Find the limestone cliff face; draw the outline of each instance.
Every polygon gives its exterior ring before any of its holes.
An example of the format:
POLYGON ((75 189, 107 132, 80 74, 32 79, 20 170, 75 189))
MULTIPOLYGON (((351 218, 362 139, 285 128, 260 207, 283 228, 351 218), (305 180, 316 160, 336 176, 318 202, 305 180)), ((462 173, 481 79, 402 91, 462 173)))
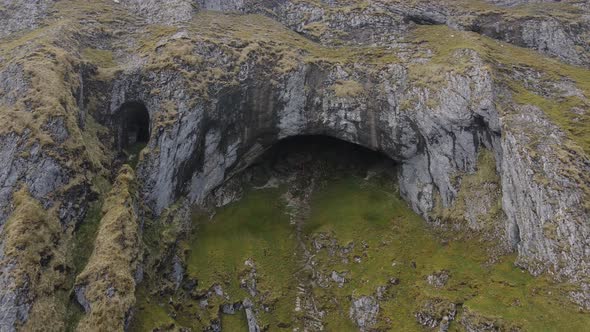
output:
MULTIPOLYGON (((390 65, 374 76, 367 75, 366 68, 326 68, 316 65, 302 65, 271 83, 256 65, 247 65, 240 69, 239 84, 235 87, 218 91, 208 102, 185 109, 179 108, 178 120, 166 128, 160 128, 154 134, 150 144, 152 148, 139 170, 145 180, 144 194, 157 213, 183 195, 188 195, 194 202, 201 202, 211 190, 219 185, 223 180, 280 139, 298 135, 329 135, 382 152, 403 164, 401 178, 402 192, 415 209, 426 217, 433 206, 435 194, 440 194, 445 207, 452 202, 457 190, 451 183, 450 177, 455 173, 474 171, 479 149, 485 147, 500 150, 498 115, 493 104, 492 80, 475 54, 468 54, 474 63, 473 76, 479 79, 473 80, 467 76, 448 74, 448 84, 437 91, 424 88, 409 88, 408 72, 399 65, 390 65), (474 101, 472 96, 480 96, 474 101)), ((141 99, 158 109, 162 93, 154 100, 146 91, 128 90, 115 83, 116 91, 122 91, 125 99, 141 99)), ((188 90, 188 82, 174 82, 178 76, 172 73, 166 80, 172 82, 173 89, 162 85, 164 94, 188 90)), ((179 105, 187 104, 179 97, 179 105)))
POLYGON ((503 118, 504 137, 502 141, 503 161, 502 170, 503 206, 509 220, 508 231, 513 243, 517 244, 520 261, 527 266, 532 273, 540 273, 548 268, 559 275, 568 278, 583 279, 589 270, 587 257, 589 248, 581 239, 589 236, 588 222, 589 218, 586 205, 584 187, 588 180, 589 165, 587 159, 579 156, 575 150, 565 149, 559 152, 559 157, 554 150, 555 146, 565 145, 563 134, 552 125, 538 108, 528 106, 516 108, 503 118), (531 144, 541 153, 530 154, 531 144), (518 127, 528 129, 515 131, 514 124, 518 127), (542 141, 536 141, 539 137, 543 137, 542 141))
POLYGON ((3 0, 0 4, 0 22, 2 22, 3 29, 0 33, 0 37, 5 37, 12 33, 18 32, 23 30, 37 27, 41 19, 46 16, 48 8, 52 5, 54 1, 50 0, 23 1, 3 0))
MULTIPOLYGON (((46 210, 54 209, 61 222, 64 239, 76 235, 76 226, 83 222, 89 202, 98 194, 92 183, 97 176, 108 177, 122 139, 120 106, 129 101, 142 101, 151 115, 151 137, 137 167, 138 191, 147 206, 145 214, 158 215, 184 197, 191 203, 203 203, 208 194, 279 140, 290 136, 314 134, 331 136, 381 152, 400 163, 400 191, 412 208, 433 223, 442 223, 434 208, 454 206, 463 175, 476 172, 479 152, 484 148, 493 152, 502 185, 502 206, 505 216, 494 221, 498 240, 518 251, 518 262, 535 274, 548 271, 565 280, 583 284, 590 269, 589 145, 588 112, 590 103, 589 12, 584 3, 520 5, 528 1, 488 1, 469 7, 453 1, 368 1, 367 5, 330 1, 121 1, 98 1, 91 5, 76 1, 39 2, 21 1, 0 6, 0 21, 8 27, 3 37, 7 47, 0 51, 0 117, 11 125, 0 131, 0 235, 4 236, 5 223, 14 212, 12 197, 24 185, 46 210)), ((19 256, 8 257, 0 244, 0 329, 10 331, 26 323, 30 309, 35 303, 34 285, 16 288, 12 274, 19 256)), ((588 308, 590 294, 580 291, 573 297, 588 308)))
POLYGON ((590 21, 587 4, 582 1, 570 1, 571 7, 563 9, 554 1, 486 1, 491 4, 511 7, 510 9, 478 3, 479 11, 460 1, 398 1, 376 0, 368 1, 357 11, 338 10, 350 6, 351 2, 322 1, 318 2, 292 1, 262 1, 258 0, 236 1, 219 1, 201 0, 201 7, 209 10, 238 11, 254 13, 266 13, 269 7, 277 20, 297 31, 326 42, 334 39, 338 42, 351 39, 356 43, 390 43, 400 31, 407 30, 409 23, 446 25, 460 30, 473 31, 492 38, 532 49, 572 64, 589 66, 590 62, 588 55, 590 50, 587 44, 590 21), (524 7, 520 5, 544 3, 545 7, 524 7))
POLYGON ((131 1, 115 1, 122 4, 135 14, 146 18, 151 23, 175 24, 176 23, 190 20, 192 16, 197 10, 191 1, 183 0, 164 1, 150 0, 133 0, 131 1))

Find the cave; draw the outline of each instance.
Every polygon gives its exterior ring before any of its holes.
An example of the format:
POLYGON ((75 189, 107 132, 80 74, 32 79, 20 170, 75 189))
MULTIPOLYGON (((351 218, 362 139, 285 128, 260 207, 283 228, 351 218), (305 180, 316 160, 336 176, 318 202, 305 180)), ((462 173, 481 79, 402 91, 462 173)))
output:
POLYGON ((122 148, 127 150, 132 149, 137 146, 144 146, 149 141, 150 135, 150 120, 149 113, 145 105, 141 102, 134 101, 125 103, 121 106, 120 113, 122 117, 121 144, 122 148))
MULTIPOLYGON (((339 304, 355 300, 353 289, 362 278, 371 276, 370 289, 381 287, 383 293, 394 291, 398 270, 371 275, 369 271, 382 271, 381 260, 369 259, 384 252, 389 266, 403 248, 402 244, 422 235, 423 229, 411 225, 420 225, 420 217, 412 212, 398 194, 397 177, 398 163, 382 153, 348 141, 324 135, 296 135, 276 141, 246 167, 213 191, 216 207, 212 214, 196 209, 191 219, 195 230, 186 241, 186 278, 181 280, 173 293, 150 297, 150 303, 162 303, 169 296, 186 299, 191 294, 202 293, 200 301, 212 301, 215 297, 210 289, 231 293, 212 309, 201 306, 188 307, 185 303, 172 309, 174 317, 187 317, 188 324, 198 330, 237 331, 262 323, 250 310, 251 303, 259 303, 261 290, 274 297, 272 306, 267 307, 269 331, 300 327, 312 331, 344 329, 314 318, 322 314, 311 306, 300 309, 292 309, 294 297, 300 297, 304 303, 321 291, 335 303, 336 320, 355 323, 357 314, 339 304), (210 309, 215 319, 198 321, 193 317, 207 315, 210 309), (293 310, 303 310, 306 315, 296 315, 293 310)), ((131 323, 131 330, 146 330, 142 318, 150 311, 148 303, 140 303, 137 317, 131 323)), ((426 270, 409 268, 403 276, 409 280, 416 280, 426 270)), ((420 246, 410 254, 417 255, 424 249, 420 246)), ((431 237, 425 236, 425 244, 434 242, 431 237)))
POLYGON ((254 176, 251 180, 253 185, 261 185, 260 181, 267 181, 267 177, 273 174, 278 177, 284 177, 294 174, 305 177, 317 176, 324 177, 332 177, 342 172, 364 177, 370 171, 378 168, 392 175, 397 174, 397 163, 383 154, 360 145, 329 136, 323 135, 298 135, 282 139, 274 144, 255 160, 246 172, 251 175, 257 174, 261 168, 265 177, 261 179, 254 176))
POLYGON ((25 330, 176 331, 590 331, 590 59, 590 0, 372 1, 303 0, 45 1, 23 0, 0 6, 0 115, 4 121, 0 142, 0 332, 25 330))

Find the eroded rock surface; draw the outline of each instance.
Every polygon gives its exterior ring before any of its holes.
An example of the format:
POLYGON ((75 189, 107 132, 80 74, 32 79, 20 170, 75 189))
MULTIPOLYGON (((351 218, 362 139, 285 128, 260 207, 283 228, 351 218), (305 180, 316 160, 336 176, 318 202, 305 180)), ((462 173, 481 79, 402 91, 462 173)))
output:
POLYGON ((357 299, 353 299, 349 314, 351 319, 355 322, 361 331, 365 331, 372 327, 376 323, 376 319, 379 312, 379 304, 373 297, 369 296, 364 296, 357 299))
MULTIPOLYGON (((456 208, 465 175, 477 173, 480 154, 491 150, 501 185, 501 212, 494 211, 499 184, 488 181, 488 190, 480 191, 474 204, 494 216, 491 226, 482 224, 487 218, 467 209, 458 222, 473 230, 493 229, 502 245, 518 251, 518 263, 536 276, 545 272, 582 286, 571 293, 577 303, 588 308, 587 275, 590 271, 589 144, 588 114, 590 89, 588 5, 578 0, 557 4, 547 1, 434 2, 430 1, 370 1, 366 3, 321 1, 94 1, 22 1, 0 3, 1 42, 0 59, 0 117, 7 125, 0 130, 0 272, 0 316, 7 331, 26 323, 36 300, 33 292, 48 279, 49 272, 44 271, 26 287, 14 283, 13 274, 24 254, 6 247, 6 222, 15 217, 14 194, 25 186, 33 199, 59 221, 61 229, 54 242, 57 250, 78 236, 78 227, 86 218, 89 203, 105 192, 96 183, 111 182, 121 163, 121 104, 136 100, 146 105, 152 119, 150 143, 141 155, 137 171, 138 191, 145 204, 136 215, 140 225, 145 216, 158 218, 181 200, 185 206, 205 203, 212 192, 281 139, 299 135, 324 134, 378 151, 399 163, 400 192, 414 210, 436 225, 444 224, 458 215, 433 213, 456 208)), ((71 262, 58 265, 68 281, 75 277, 71 262)), ((36 252, 37 262, 58 260, 36 252)))

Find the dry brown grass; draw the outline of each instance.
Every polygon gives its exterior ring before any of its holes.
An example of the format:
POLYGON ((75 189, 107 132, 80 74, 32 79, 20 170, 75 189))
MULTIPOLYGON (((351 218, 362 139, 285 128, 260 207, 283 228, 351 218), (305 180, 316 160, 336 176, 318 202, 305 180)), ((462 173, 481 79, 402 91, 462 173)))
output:
POLYGON ((332 87, 337 97, 357 97, 363 94, 366 90, 364 86, 360 83, 356 81, 350 80, 343 81, 337 81, 335 85, 332 87))
POLYGON ((6 262, 0 262, 0 265, 12 261, 17 263, 16 267, 11 273, 15 281, 14 286, 18 288, 27 287, 29 298, 34 300, 33 304, 29 313, 29 318, 23 329, 27 331, 33 331, 48 330, 43 328, 43 324, 48 321, 55 322, 49 330, 61 330, 63 326, 61 320, 65 307, 59 300, 56 292, 66 284, 66 258, 63 246, 62 231, 55 209, 46 211, 38 201, 31 197, 26 187, 24 187, 14 194, 13 201, 15 209, 6 224, 4 239, 6 262))
POLYGON ((85 295, 91 307, 90 311, 83 317, 78 326, 78 331, 107 331, 122 330, 126 315, 135 303, 135 286, 134 273, 137 269, 138 259, 140 255, 140 240, 134 183, 134 171, 128 166, 124 166, 121 170, 112 189, 103 206, 104 215, 100 224, 93 251, 88 263, 82 273, 77 277, 76 284, 86 286, 85 295))

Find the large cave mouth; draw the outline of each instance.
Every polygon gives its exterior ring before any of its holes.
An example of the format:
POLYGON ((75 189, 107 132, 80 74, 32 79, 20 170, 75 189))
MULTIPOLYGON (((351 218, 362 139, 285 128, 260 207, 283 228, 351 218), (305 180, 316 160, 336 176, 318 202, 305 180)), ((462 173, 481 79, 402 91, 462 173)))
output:
MULTIPOLYGON (((130 331, 149 331, 171 326, 193 330, 240 331, 249 329, 275 331, 351 331, 366 330, 421 331, 435 324, 461 330, 460 324, 472 326, 493 317, 502 317, 498 330, 506 330, 532 322, 530 330, 542 330, 546 324, 575 321, 586 322, 575 310, 566 308, 558 297, 562 291, 524 274, 513 262, 512 256, 503 256, 475 234, 462 233, 459 229, 432 227, 413 211, 400 195, 397 172, 399 164, 382 154, 352 143, 324 136, 298 136, 280 140, 253 161, 249 167, 229 179, 211 195, 218 207, 213 210, 194 209, 192 233, 180 241, 177 254, 166 262, 161 277, 140 284, 137 309, 130 326, 130 331), (524 294, 514 291, 514 283, 530 289, 550 287, 553 291, 524 294), (467 317, 467 324, 463 318, 453 320, 448 317, 467 317)), ((146 241, 151 248, 161 248, 161 228, 148 225, 144 234, 159 234, 146 241)), ((166 217, 172 227, 186 227, 166 217)))
MULTIPOLYGON (((359 292, 370 294, 379 287, 395 284, 401 276, 391 269, 392 260, 403 251, 397 244, 406 242, 405 234, 415 235, 414 225, 421 225, 421 220, 399 196, 397 181, 397 163, 383 154, 353 143, 323 135, 289 137, 276 142, 242 171, 229 179, 211 195, 218 207, 213 215, 199 210, 193 216, 193 233, 186 242, 187 251, 183 281, 172 296, 176 298, 190 298, 191 294, 199 294, 199 303, 186 302, 171 310, 171 315, 194 330, 209 330, 234 331, 245 330, 254 323, 270 331, 296 330, 333 331, 357 330, 348 314, 351 298, 359 292), (328 306, 332 317, 320 312, 328 306), (380 251, 388 253, 381 257, 380 251)), ((169 319, 152 323, 151 314, 158 304, 167 301, 165 296, 154 295, 148 298, 139 298, 138 314, 134 319, 131 330, 142 331, 151 330, 169 319)), ((417 279, 413 274, 407 280, 417 279)))
POLYGON ((329 178, 345 174, 366 177, 376 172, 385 173, 392 178, 397 174, 397 163, 383 154, 360 145, 324 135, 302 135, 285 138, 276 143, 254 162, 246 172, 253 185, 260 185, 271 178, 285 179, 289 177, 303 180, 311 178, 329 178))
POLYGON ((121 112, 123 120, 122 133, 122 140, 121 145, 125 150, 137 145, 144 145, 150 140, 150 120, 149 113, 145 105, 140 102, 132 101, 134 102, 127 102, 121 106, 121 112))

